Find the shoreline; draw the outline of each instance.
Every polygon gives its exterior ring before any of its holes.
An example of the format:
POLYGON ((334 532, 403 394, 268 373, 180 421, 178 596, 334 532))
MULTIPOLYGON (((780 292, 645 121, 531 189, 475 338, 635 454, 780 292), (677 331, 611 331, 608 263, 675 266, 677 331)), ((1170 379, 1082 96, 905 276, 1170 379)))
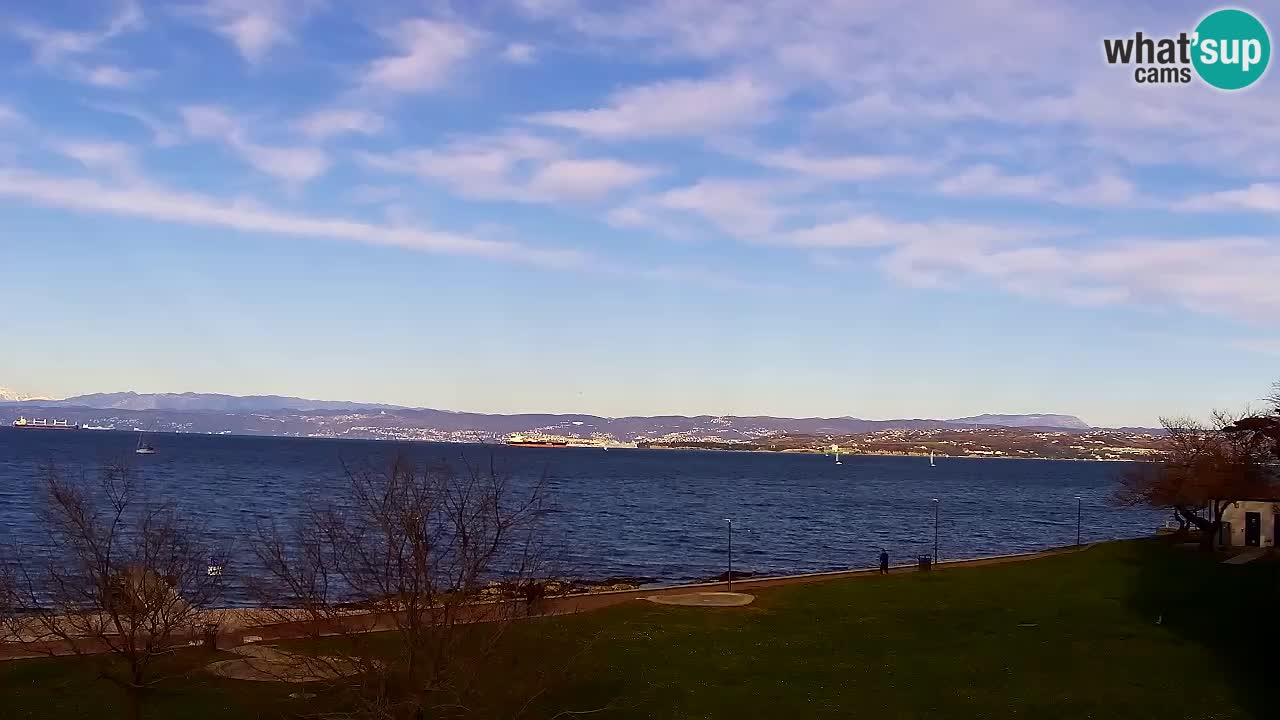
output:
MULTIPOLYGON (((222 437, 270 440, 318 440, 323 441, 451 445, 490 448, 499 447, 526 450, 562 450, 637 451, 683 451, 767 454, 782 455, 832 455, 828 450, 792 448, 776 450, 757 448, 652 446, 643 448, 625 445, 570 445, 563 447, 531 448, 514 447, 504 442, 490 442, 371 437, 349 437, 306 435, 283 435, 218 432, 146 431, 152 435, 164 435, 188 437, 222 437)), ((1128 458, 1088 458, 1015 455, 935 455, 935 459, 952 460, 1021 460, 1125 463, 1160 463, 1159 457, 1143 456, 1128 458)), ((887 452, 842 452, 842 457, 907 458, 928 458, 929 454, 907 454, 887 452)), ((107 433, 134 434, 135 430, 111 428, 81 428, 71 434, 103 434, 107 433)), ((0 432, 17 429, 0 426, 0 432)))
MULTIPOLYGON (((218 648, 229 648, 247 644, 266 643, 308 637, 305 624, 310 623, 305 610, 293 608, 213 608, 205 612, 225 624, 218 630, 218 648), (302 617, 297 621, 279 621, 293 612, 302 617), (274 617, 277 622, 259 622, 274 617)), ((536 612, 530 610, 514 620, 533 619, 595 611, 634 600, 726 588, 726 581, 675 584, 545 597, 539 601, 536 612)), ((1146 539, 1140 537, 1126 540, 1110 540, 1024 552, 938 561, 930 572, 951 568, 978 567, 1028 561, 1083 552, 1102 544, 1146 539)), ((866 567, 826 571, 736 579, 733 583, 734 590, 749 590, 832 580, 879 577, 879 568, 866 567)), ((31 647, 35 642, 0 642, 0 662, 16 660, 70 656, 73 652, 54 643, 41 644, 44 649, 32 652, 31 647)), ((360 632, 377 632, 394 628, 394 619, 374 613, 353 613, 350 619, 362 621, 360 632)), ((891 565, 890 575, 899 575, 920 572, 915 563, 891 565)), ((488 603, 475 603, 476 609, 483 609, 488 603)), ((518 605, 520 601, 499 601, 518 605)))
MULTIPOLYGON (((1117 463, 1134 462, 1154 463, 1160 461, 1155 459, 1123 458, 1073 458, 1013 455, 935 455, 936 460, 1026 460, 1084 462, 1113 462, 1117 463)), ((780 450, 684 447, 651 447, 644 450, 671 451, 686 451, 796 455, 814 455, 833 456, 829 451, 809 450, 780 450)), ((929 458, 928 454, 877 453, 873 452, 846 453, 841 452, 842 458, 872 457, 879 458, 929 458)))

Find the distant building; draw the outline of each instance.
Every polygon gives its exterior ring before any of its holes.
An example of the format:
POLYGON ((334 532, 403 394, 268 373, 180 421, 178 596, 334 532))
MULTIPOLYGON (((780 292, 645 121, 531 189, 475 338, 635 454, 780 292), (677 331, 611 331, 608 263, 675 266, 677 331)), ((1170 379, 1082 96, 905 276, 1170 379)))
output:
POLYGON ((1280 534, 1280 498, 1240 500, 1229 505, 1223 512, 1223 525, 1219 538, 1219 543, 1224 546, 1235 547, 1276 547, 1277 539, 1280 534))

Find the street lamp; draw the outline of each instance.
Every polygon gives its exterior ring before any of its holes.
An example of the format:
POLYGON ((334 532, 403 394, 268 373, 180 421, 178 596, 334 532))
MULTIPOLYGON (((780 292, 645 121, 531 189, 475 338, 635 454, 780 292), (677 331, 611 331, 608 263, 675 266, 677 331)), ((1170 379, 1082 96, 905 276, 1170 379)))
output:
POLYGON ((938 562, 939 551, 938 548, 939 544, 938 540, 939 536, 938 530, 939 524, 939 498, 933 498, 932 501, 935 507, 935 538, 933 560, 935 566, 938 562))
POLYGON ((728 525, 728 573, 727 575, 728 591, 732 592, 732 518, 725 518, 728 525))
POLYGON ((1076 544, 1077 546, 1081 545, 1081 530, 1082 508, 1082 497, 1078 495, 1074 497, 1077 501, 1077 537, 1076 544))

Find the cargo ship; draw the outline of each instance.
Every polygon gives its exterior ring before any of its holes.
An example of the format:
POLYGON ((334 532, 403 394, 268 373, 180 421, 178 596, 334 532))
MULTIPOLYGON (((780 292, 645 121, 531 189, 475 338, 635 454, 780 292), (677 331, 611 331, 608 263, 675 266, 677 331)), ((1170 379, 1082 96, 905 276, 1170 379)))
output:
POLYGON ((559 448, 570 447, 567 440, 536 438, 528 438, 520 434, 516 434, 509 437, 507 441, 507 446, 518 447, 551 448, 559 448))
POLYGON ((70 430, 81 430, 80 424, 72 424, 65 420, 29 419, 22 417, 12 422, 12 427, 18 429, 70 430))

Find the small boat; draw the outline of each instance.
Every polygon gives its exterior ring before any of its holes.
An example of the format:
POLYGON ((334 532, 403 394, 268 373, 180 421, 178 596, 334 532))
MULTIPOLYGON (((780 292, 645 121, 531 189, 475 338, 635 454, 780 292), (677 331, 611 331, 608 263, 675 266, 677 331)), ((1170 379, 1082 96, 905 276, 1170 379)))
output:
POLYGON ((835 454, 835 465, 842 465, 839 454, 839 446, 834 444, 833 443, 832 448, 835 454))
POLYGON ((156 454, 155 448, 148 443, 144 443, 144 433, 140 433, 138 441, 138 445, 135 451, 136 454, 145 455, 151 455, 156 454))
POLYGON ((934 457, 934 453, 931 449, 930 456, 930 465, 931 467, 935 467, 934 457))

